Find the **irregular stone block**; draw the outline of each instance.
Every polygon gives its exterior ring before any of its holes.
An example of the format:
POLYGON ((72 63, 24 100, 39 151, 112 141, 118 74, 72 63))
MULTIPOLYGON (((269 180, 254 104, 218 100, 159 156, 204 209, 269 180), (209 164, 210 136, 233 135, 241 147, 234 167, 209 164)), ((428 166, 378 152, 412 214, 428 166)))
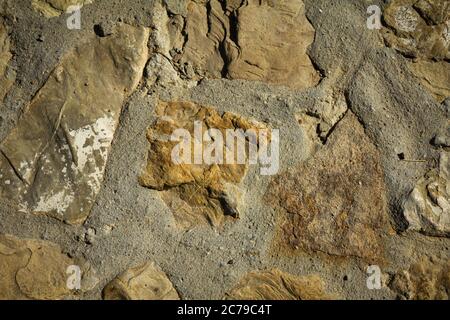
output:
POLYGON ((290 274, 284 273, 276 269, 268 271, 264 271, 252 272, 248 274, 226 295, 226 299, 233 300, 324 300, 337 299, 334 295, 327 293, 324 281, 317 275, 304 276, 298 277, 290 274))
POLYGON ((378 148, 382 157, 382 163, 384 171, 390 212, 395 229, 400 232, 406 230, 407 224, 403 215, 402 204, 414 188, 419 177, 424 176, 427 170, 428 160, 436 159, 439 153, 430 142, 436 134, 446 127, 448 122, 445 112, 445 106, 439 106, 426 90, 422 90, 419 83, 411 80, 411 72, 405 72, 407 60, 383 48, 370 53, 355 75, 349 87, 347 98, 352 110, 362 122, 366 133, 378 148), (418 160, 418 162, 410 162, 401 160, 402 158, 408 160, 418 160))
POLYGON ((450 237, 450 157, 449 152, 442 152, 440 160, 440 164, 438 169, 434 169, 427 173, 417 184, 404 204, 404 215, 409 224, 409 229, 419 231, 425 234, 433 236, 443 236, 450 237))
POLYGON ((72 224, 81 223, 87 218, 101 186, 111 143, 119 120, 122 106, 126 98, 136 87, 141 78, 147 58, 147 43, 149 32, 146 28, 137 28, 126 25, 119 25, 114 35, 102 38, 95 38, 66 55, 26 109, 17 126, 0 145, 0 197, 18 202, 20 211, 48 215, 72 224))
POLYGON ((383 31, 384 38, 389 46, 399 51, 407 57, 415 58, 417 61, 410 62, 409 67, 419 80, 436 98, 440 102, 450 95, 450 54, 450 3, 445 0, 394 0, 389 3, 386 8, 384 14, 384 20, 387 26, 383 31))
POLYGON ((228 68, 228 74, 231 79, 242 79, 263 81, 273 84, 281 84, 294 89, 301 89, 315 86, 319 82, 320 77, 311 62, 306 52, 309 46, 314 40, 314 29, 306 18, 303 0, 288 0, 286 1, 248 1, 248 5, 240 7, 237 11, 237 26, 232 26, 230 31, 235 40, 236 46, 229 46, 227 57, 230 62, 228 68))
POLYGON ((324 85, 317 89, 316 101, 312 107, 295 114, 295 116, 301 128, 305 131, 307 139, 313 145, 311 149, 314 149, 324 143, 336 124, 340 121, 347 111, 348 109, 344 94, 327 83, 330 79, 324 80, 324 85))
POLYGON ((314 29, 306 18, 304 5, 301 0, 277 1, 248 1, 244 4, 238 1, 222 0, 211 0, 207 1, 192 1, 188 2, 185 30, 187 34, 186 43, 179 63, 183 66, 188 65, 192 67, 198 78, 207 77, 217 78, 226 77, 232 79, 241 79, 267 82, 273 84, 284 85, 294 89, 308 88, 316 85, 320 81, 320 76, 313 66, 306 52, 308 47, 314 41, 314 29))
POLYGON ((173 14, 177 15, 181 15, 186 16, 187 12, 187 7, 186 0, 164 0, 164 4, 166 5, 168 11, 173 14))
POLYGON ((376 148, 365 134, 363 127, 349 110, 342 120, 338 123, 325 144, 314 156, 294 169, 280 175, 272 181, 266 194, 268 203, 276 207, 280 212, 279 225, 275 242, 278 251, 288 253, 300 250, 311 252, 322 252, 330 255, 360 257, 367 261, 382 261, 384 255, 382 235, 389 230, 387 220, 387 205, 385 197, 385 188, 379 154, 376 148))
POLYGON ((262 124, 227 112, 221 115, 213 109, 189 102, 164 102, 160 101, 156 109, 157 119, 147 133, 150 148, 146 170, 140 177, 140 185, 161 191, 163 199, 172 210, 179 226, 183 228, 188 228, 200 223, 209 223, 215 226, 220 226, 226 217, 239 218, 238 204, 241 192, 237 186, 242 180, 246 174, 248 166, 247 158, 250 146, 254 146, 257 152, 259 145, 259 129, 268 129, 262 124), (211 163, 204 162, 203 152, 207 147, 213 145, 202 141, 198 141, 195 135, 195 121, 199 124, 201 140, 209 128, 214 128, 220 131, 225 140, 227 129, 255 130, 256 140, 242 136, 246 147, 242 163, 238 162, 237 147, 233 150, 234 163, 226 162, 227 149, 235 141, 224 143, 223 161, 211 163), (177 145, 180 146, 179 141, 172 141, 171 136, 179 129, 185 129, 192 137, 191 142, 185 147, 194 150, 188 155, 189 163, 176 163, 172 155, 177 145), (196 150, 200 152, 201 159, 194 160, 196 150))
POLYGON ((74 263, 67 255, 62 253, 60 248, 55 244, 46 241, 34 240, 26 240, 7 235, 0 235, 0 299, 16 300, 29 299, 46 300, 61 299, 69 295, 70 291, 67 286, 67 268, 74 263))
POLYGON ((400 298, 412 300, 450 300, 450 260, 442 261, 426 259, 421 259, 421 260, 411 265, 409 270, 404 270, 394 275, 389 287, 398 294, 400 298))
POLYGON ((185 29, 187 34, 187 38, 179 64, 191 67, 196 74, 192 76, 199 79, 204 77, 219 78, 224 74, 225 62, 221 54, 226 35, 229 28, 229 24, 220 4, 217 0, 212 0, 204 3, 192 1, 189 2, 187 7, 188 13, 185 24, 185 29))
POLYGON ((450 59, 449 43, 450 37, 449 29, 450 25, 450 3, 445 0, 393 0, 386 7, 384 13, 384 20, 388 28, 383 30, 384 35, 388 45, 394 48, 407 56, 426 59, 433 59, 437 60, 450 59))
POLYGON ((409 68, 418 79, 423 86, 427 89, 439 103, 443 102, 447 97, 450 97, 450 63, 443 61, 436 62, 424 61, 419 60, 408 64, 409 68))
POLYGON ((86 4, 89 4, 93 2, 93 0, 31 0, 32 7, 37 11, 44 15, 45 17, 49 18, 56 17, 64 13, 71 6, 82 6, 86 4))
POLYGON ((179 296, 166 274, 157 267, 152 261, 143 265, 127 270, 116 278, 105 287, 103 294, 105 300, 180 300, 179 296))
POLYGON ((14 71, 9 68, 9 64, 12 57, 10 50, 10 39, 5 25, 2 18, 0 16, 0 103, 1 103, 13 84, 15 80, 16 75, 14 71))

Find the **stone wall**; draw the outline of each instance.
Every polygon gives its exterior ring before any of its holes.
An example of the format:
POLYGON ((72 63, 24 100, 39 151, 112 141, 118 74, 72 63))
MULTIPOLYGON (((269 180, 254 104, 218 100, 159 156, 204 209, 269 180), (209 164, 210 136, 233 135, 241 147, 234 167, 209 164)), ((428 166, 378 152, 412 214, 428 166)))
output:
POLYGON ((450 285, 450 3, 445 0, 409 0, 373 1, 380 14, 364 0, 138 0, 128 1, 110 0, 0 0, 0 299, 449 299, 450 285))

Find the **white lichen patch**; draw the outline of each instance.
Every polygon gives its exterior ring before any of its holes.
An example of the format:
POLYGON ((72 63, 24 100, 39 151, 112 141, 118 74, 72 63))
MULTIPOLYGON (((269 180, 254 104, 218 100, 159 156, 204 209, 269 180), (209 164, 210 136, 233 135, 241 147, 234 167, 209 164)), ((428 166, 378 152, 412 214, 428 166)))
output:
POLYGON ((65 189, 53 194, 43 195, 32 209, 33 212, 44 213, 56 212, 57 214, 62 216, 70 206, 73 202, 75 198, 73 192, 70 189, 66 190, 65 189))
POLYGON ((95 123, 69 132, 74 142, 74 148, 76 151, 76 158, 77 168, 80 172, 84 171, 88 164, 95 164, 95 154, 98 153, 104 161, 107 157, 107 150, 111 144, 114 135, 115 127, 115 123, 114 119, 108 116, 106 116, 98 119, 95 123))
POLYGON ((76 165, 72 165, 72 170, 75 170, 77 173, 85 175, 87 183, 91 188, 93 193, 96 193, 100 188, 108 156, 108 151, 113 139, 116 125, 116 121, 111 116, 105 116, 100 118, 94 123, 76 130, 70 131, 69 133, 73 141, 73 148, 76 153, 76 165))
POLYGON ((18 171, 23 175, 23 179, 27 180, 25 181, 30 181, 30 180, 32 177, 33 170, 32 169, 28 164, 26 161, 22 161, 19 166, 19 167, 18 171))
POLYGON ((396 12, 395 17, 396 24, 398 29, 405 32, 413 32, 416 30, 418 23, 417 13, 414 10, 414 9, 408 6, 403 6, 398 8, 396 12))

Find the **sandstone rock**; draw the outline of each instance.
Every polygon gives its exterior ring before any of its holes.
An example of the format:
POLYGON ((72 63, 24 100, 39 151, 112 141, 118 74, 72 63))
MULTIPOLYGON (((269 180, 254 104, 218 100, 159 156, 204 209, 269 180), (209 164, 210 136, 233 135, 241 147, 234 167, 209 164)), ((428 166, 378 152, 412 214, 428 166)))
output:
POLYGON ((86 4, 89 4, 93 2, 93 0, 31 0, 32 6, 34 9, 42 14, 47 18, 56 17, 60 15, 65 12, 71 6, 82 6, 86 4))
POLYGON ((308 47, 314 41, 314 29, 305 17, 304 3, 300 0, 278 1, 247 1, 245 5, 238 1, 222 0, 210 0, 206 1, 189 1, 187 8, 186 29, 187 39, 180 62, 181 66, 191 65, 198 78, 205 77, 239 79, 263 81, 273 84, 284 85, 294 89, 301 89, 314 86, 319 82, 320 77, 311 62, 306 52, 308 47))
POLYGON ((184 83, 177 72, 173 67, 166 57, 157 53, 152 55, 145 69, 145 74, 146 78, 147 86, 156 90, 158 88, 163 88, 182 87, 184 83))
POLYGON ((9 63, 12 57, 10 50, 10 41, 8 33, 5 24, 0 16, 0 103, 2 102, 5 96, 10 89, 13 84, 15 80, 15 72, 8 67, 9 63))
MULTIPOLYGON (((245 137, 246 151, 243 163, 231 164, 225 161, 228 144, 224 144, 223 161, 208 164, 202 160, 198 163, 194 161, 194 151, 189 156, 189 163, 175 163, 172 156, 172 152, 179 142, 170 140, 171 135, 178 129, 186 129, 193 137, 189 146, 192 150, 204 150, 212 144, 196 140, 194 122, 198 121, 202 130, 200 134, 202 138, 208 128, 218 128, 225 139, 227 129, 254 129, 256 133, 260 129, 266 129, 263 124, 248 120, 231 113, 225 113, 221 115, 213 109, 189 102, 164 102, 160 101, 156 109, 157 119, 147 134, 150 147, 147 166, 145 171, 140 178, 140 185, 161 191, 163 199, 172 210, 179 226, 184 228, 188 228, 199 223, 209 223, 215 226, 220 226, 226 217, 239 218, 238 202, 241 192, 237 187, 246 174, 248 165, 247 161, 248 151, 251 145, 258 147, 259 140, 251 141, 245 137)), ((236 152, 234 156, 237 161, 236 152)))
MULTIPOLYGON (((329 85, 325 85, 318 88, 317 99, 312 108, 308 108, 296 114, 295 116, 299 124, 305 131, 307 136, 311 142, 317 146, 321 146, 325 142, 335 126, 342 118, 348 109, 344 94, 339 90, 329 85)), ((325 79, 324 83, 328 81, 330 79, 325 79)))
POLYGON ((276 269, 267 271, 252 272, 248 274, 226 295, 226 299, 233 300, 326 300, 335 299, 336 297, 326 292, 324 281, 317 275, 304 276, 298 277, 290 274, 284 273, 276 269))
POLYGON ((181 15, 186 16, 187 12, 187 5, 186 0, 164 0, 164 4, 166 5, 168 11, 173 14, 177 15, 181 15))
POLYGON ((171 50, 180 53, 185 41, 186 41, 183 34, 185 23, 183 16, 176 14, 170 14, 167 8, 163 6, 163 4, 158 1, 156 1, 152 9, 151 15, 152 25, 151 41, 148 42, 152 53, 159 53, 168 59, 171 55, 171 50))
POLYGON ((418 59, 418 60, 410 63, 410 68, 419 80, 436 98, 440 102, 450 95, 450 3, 445 0, 394 0, 389 3, 386 8, 384 14, 384 19, 388 27, 382 31, 388 45, 394 48, 406 56, 418 59))
POLYGON ((450 120, 450 97, 446 98, 443 102, 442 105, 447 116, 447 118, 449 118, 450 120))
POLYGON ((37 240, 25 240, 6 235, 0 235, 0 299, 21 299, 36 299, 40 300, 55 299, 61 299, 71 294, 66 284, 67 278, 66 269, 74 263, 67 255, 63 254, 58 246, 49 242, 37 240))
POLYGON ((450 97, 450 63, 443 61, 436 62, 424 61, 419 60, 419 61, 409 63, 409 67, 413 73, 418 79, 423 86, 432 94, 439 103, 443 102, 447 97, 450 97))
POLYGON ((367 261, 379 261, 384 258, 382 235, 389 230, 387 220, 387 208, 383 175, 378 151, 365 134, 363 127, 349 110, 342 120, 338 123, 325 144, 314 156, 294 169, 280 175, 271 182, 267 192, 267 202, 277 208, 280 213, 280 223, 275 241, 277 250, 292 252, 299 250, 311 252, 320 252, 336 256, 348 256, 359 257, 367 261))
POLYGON ((384 20, 389 28, 384 30, 385 39, 389 45, 407 56, 420 58, 441 60, 450 58, 449 44, 450 38, 449 30, 450 24, 450 5, 448 1, 444 0, 393 0, 386 7, 384 13, 384 20))
POLYGON ((154 263, 150 262, 138 267, 132 268, 124 272, 106 286, 103 292, 104 299, 109 300, 180 300, 179 296, 166 274, 157 267, 154 263))
POLYGON ((306 18, 304 5, 301 0, 289 0, 285 1, 248 1, 247 5, 237 9, 237 26, 232 26, 235 30, 236 47, 230 44, 227 56, 230 61, 228 68, 228 74, 231 79, 242 79, 264 81, 274 84, 281 84, 296 89, 308 88, 314 86, 319 82, 320 78, 306 53, 308 47, 314 40, 314 29, 306 18))
POLYGON ((432 141, 432 144, 437 147, 448 148, 450 148, 450 116, 447 128, 436 134, 432 141))
POLYGON ((378 148, 381 156, 387 190, 390 213, 394 227, 401 233, 408 227, 403 215, 402 205, 405 199, 414 188, 419 177, 425 175, 429 163, 422 160, 436 159, 439 153, 430 142, 437 133, 447 126, 447 121, 443 106, 439 106, 433 98, 426 90, 421 90, 420 84, 412 79, 410 72, 404 72, 408 69, 407 60, 384 48, 369 53, 353 79, 347 94, 348 103, 363 125, 366 133, 378 148), (416 162, 401 161, 402 156, 408 160, 420 160, 416 162))
POLYGON ((20 211, 38 214, 45 214, 70 223, 82 223, 88 215, 101 186, 111 144, 125 98, 134 90, 140 80, 147 58, 147 40, 150 33, 144 28, 137 28, 126 25, 119 25, 114 35, 102 38, 95 38, 66 55, 47 81, 26 109, 17 126, 0 145, 0 197, 13 200, 19 203, 20 211))
POLYGON ((225 62, 221 54, 226 35, 229 28, 229 23, 218 0, 200 2, 190 1, 187 8, 188 12, 185 29, 188 36, 183 52, 180 64, 192 66, 198 78, 208 77, 215 78, 221 78, 225 66, 225 62))
POLYGON ((420 300, 450 300, 450 260, 444 261, 434 261, 427 259, 421 259, 421 260, 411 265, 409 270, 404 270, 396 274, 389 285, 390 288, 396 292, 401 299, 420 300))
POLYGON ((417 184, 404 204, 404 215, 409 224, 409 229, 419 231, 425 234, 433 236, 443 236, 450 237, 450 152, 442 152, 440 160, 439 168, 429 171, 417 184))
POLYGON ((167 90, 177 88, 190 88, 197 85, 197 81, 188 79, 188 75, 192 78, 193 70, 187 65, 179 68, 175 66, 172 59, 179 56, 182 50, 185 40, 183 32, 185 23, 184 17, 179 13, 172 12, 177 10, 186 5, 185 1, 164 1, 166 8, 158 0, 154 5, 152 9, 152 32, 149 44, 151 56, 145 70, 146 86, 152 93, 160 89, 167 90))

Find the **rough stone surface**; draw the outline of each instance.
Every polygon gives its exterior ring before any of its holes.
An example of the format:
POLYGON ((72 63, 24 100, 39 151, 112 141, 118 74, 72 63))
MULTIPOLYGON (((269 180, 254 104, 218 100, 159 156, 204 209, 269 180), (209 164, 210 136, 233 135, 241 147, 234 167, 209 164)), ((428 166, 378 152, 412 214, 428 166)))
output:
POLYGON ((162 192, 162 198, 173 211, 178 224, 183 228, 187 228, 203 222, 209 223, 215 226, 221 225, 226 217, 240 218, 238 206, 240 194, 238 186, 246 174, 248 166, 248 154, 251 143, 258 149, 258 137, 253 141, 249 138, 242 135, 246 148, 246 153, 243 164, 238 163, 238 148, 232 154, 235 164, 226 164, 227 150, 236 146, 235 141, 227 141, 226 129, 240 129, 244 132, 249 129, 254 129, 257 134, 259 129, 265 129, 264 125, 230 113, 219 114, 216 110, 189 102, 166 102, 160 101, 156 109, 158 118, 148 132, 147 137, 150 143, 150 150, 148 154, 148 161, 145 173, 140 176, 140 181, 142 185, 162 192), (220 130, 224 141, 222 159, 222 164, 207 164, 202 161, 196 164, 195 155, 196 151, 200 152, 202 159, 206 148, 215 144, 201 141, 195 136, 195 121, 201 125, 200 138, 202 140, 208 128, 216 128, 220 130), (185 149, 190 149, 188 157, 188 163, 176 164, 173 157, 173 150, 181 141, 173 141, 171 137, 177 129, 185 129, 190 133, 192 138, 185 149))
POLYGON ((93 2, 93 0, 31 0, 31 2, 33 9, 39 12, 45 16, 49 18, 56 17, 60 15, 65 12, 69 7, 73 6, 77 6, 81 7, 86 4, 89 4, 93 2))
POLYGON ((154 263, 150 262, 128 270, 124 272, 107 285, 103 291, 104 299, 109 300, 180 300, 179 295, 165 273, 160 270, 154 263))
POLYGON ((37 240, 25 240, 7 235, 0 235, 0 299, 35 299, 39 300, 60 299, 71 294, 66 284, 67 278, 66 269, 74 263, 69 257, 61 252, 61 248, 53 243, 37 240))
POLYGON ((155 277, 177 292, 182 299, 223 299, 235 292, 250 298, 310 298, 323 295, 348 299, 448 299, 448 263, 450 255, 446 207, 448 201, 447 174, 442 155, 449 153, 450 101, 448 83, 448 1, 426 0, 241 0, 95 0, 81 9, 81 29, 68 29, 67 5, 76 1, 36 0, 0 0, 0 119, 0 185, 0 234, 13 235, 0 244, 0 256, 0 283, 6 280, 14 298, 103 299, 107 285, 125 271, 133 289, 121 280, 114 298, 159 297, 153 286, 155 277), (262 126, 279 130, 280 159, 278 176, 261 176, 261 165, 174 167, 168 161, 168 132, 179 127, 189 128, 196 117, 186 118, 192 106, 203 122, 205 114, 224 129, 233 118, 244 122, 231 124, 233 129, 254 118, 262 126), (61 124, 73 131, 85 133, 84 128, 92 128, 109 110, 114 111, 114 137, 98 132, 84 146, 86 164, 83 172, 72 169, 77 155, 61 124), (44 259, 55 262, 52 267, 38 268, 37 275, 23 274, 21 257, 28 257, 36 244, 45 250, 44 259), (56 267, 67 263, 81 265, 81 288, 67 293, 62 285, 71 277, 56 267), (367 28, 368 5, 378 5, 382 12, 382 30, 367 28), (381 268, 381 289, 369 290, 368 283, 376 284, 376 272, 370 275, 369 264, 381 268), (34 211, 42 195, 51 195, 54 211, 45 205, 34 211), (171 120, 161 109, 162 101, 178 112, 171 120), (22 275, 20 289, 12 276, 2 277, 7 269, 22 275), (63 189, 75 198, 72 206, 65 211, 63 189), (157 270, 146 271, 146 261, 154 261, 157 270), (57 119, 65 100, 65 118, 57 119), (33 160, 40 155, 51 162, 33 160), (106 152, 93 151, 94 144, 106 152), (60 69, 67 78, 57 78, 60 69), (52 276, 58 285, 49 285, 52 276), (92 180, 95 172, 101 180, 92 180))
POLYGON ((423 258, 410 266, 408 270, 404 270, 394 275, 389 287, 397 293, 399 298, 413 300, 446 300, 450 299, 449 290, 450 292, 450 260, 443 261, 437 258, 431 259, 423 258))
POLYGON ((198 77, 211 77, 215 78, 226 77, 233 79, 242 79, 262 81, 298 89, 308 88, 316 85, 321 78, 313 66, 307 54, 307 49, 314 39, 314 29, 304 15, 304 5, 301 0, 279 1, 249 1, 242 5, 235 1, 223 0, 211 0, 209 1, 190 1, 187 6, 187 14, 185 30, 187 38, 181 58, 180 65, 191 67, 198 77))
POLYGON ((9 68, 9 64, 12 57, 10 46, 10 40, 6 26, 2 18, 0 16, 0 103, 1 103, 15 80, 15 72, 9 68))
POLYGON ((269 271, 252 272, 248 274, 226 295, 226 299, 233 300, 323 300, 336 299, 336 297, 328 293, 324 281, 318 275, 314 275, 298 277, 290 274, 284 273, 276 269, 269 271))
POLYGON ((420 61, 413 62, 409 64, 409 67, 425 88, 431 92, 438 102, 443 102, 443 100, 450 96, 450 63, 443 61, 434 62, 428 61, 422 61, 418 60, 420 61))
POLYGON ((389 45, 393 47, 407 56, 417 57, 429 59, 450 59, 449 42, 450 4, 446 0, 393 0, 387 6, 384 11, 384 20, 389 28, 386 32, 385 37, 389 45))
POLYGON ((110 147, 125 98, 135 89, 142 74, 147 55, 147 44, 148 33, 147 29, 121 25, 113 36, 104 38, 97 38, 79 47, 65 57, 27 108, 16 127, 0 145, 0 197, 17 201, 21 211, 48 215, 70 223, 81 223, 86 219, 100 189, 110 147))
POLYGON ((441 102, 450 95, 450 2, 443 0, 394 0, 389 3, 385 9, 384 13, 384 17, 387 27, 384 31, 384 36, 388 45, 394 48, 406 56, 417 59, 417 61, 411 62, 409 67, 412 71, 420 80, 423 85, 441 102))
POLYGON ((426 234, 436 236, 445 236, 450 237, 450 157, 449 152, 442 152, 439 165, 439 168, 431 170, 419 181, 407 200, 404 205, 404 215, 409 224, 409 229, 420 231, 426 234))
POLYGON ((383 50, 377 49, 367 55, 353 78, 347 95, 350 109, 356 114, 363 124, 366 133, 380 151, 386 184, 388 201, 395 228, 400 231, 407 229, 403 216, 403 207, 404 199, 409 196, 418 181, 428 171, 436 165, 440 152, 430 143, 435 135, 448 126, 448 120, 443 110, 429 94, 416 82, 411 80, 412 76, 408 69, 407 62, 402 57, 383 50))
POLYGON ((297 250, 316 251, 338 256, 355 256, 370 261, 379 261, 383 259, 384 252, 382 236, 388 230, 384 180, 378 152, 365 134, 364 130, 354 115, 349 111, 338 124, 325 145, 311 159, 294 169, 277 177, 268 188, 268 203, 276 205, 282 212, 277 242, 281 242, 281 247, 287 246, 288 250, 297 250))

